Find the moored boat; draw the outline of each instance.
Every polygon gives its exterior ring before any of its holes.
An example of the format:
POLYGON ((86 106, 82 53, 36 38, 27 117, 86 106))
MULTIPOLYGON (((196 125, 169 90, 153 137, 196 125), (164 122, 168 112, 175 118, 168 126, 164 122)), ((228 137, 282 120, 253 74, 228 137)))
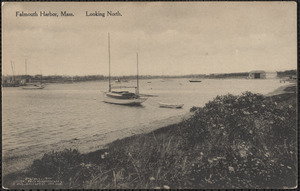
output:
MULTIPOLYGON (((42 73, 40 76, 40 82, 32 83, 25 83, 25 86, 22 87, 22 89, 33 90, 40 89, 44 89, 45 87, 42 81, 42 73)), ((25 60, 25 75, 27 75, 27 60, 25 60)))
POLYGON ((189 80, 189 82, 201 82, 201 80, 189 80))
POLYGON ((23 86, 22 89, 31 89, 29 90, 34 89, 43 89, 44 87, 44 85, 42 84, 26 84, 26 86, 23 86))
POLYGON ((105 95, 104 102, 113 104, 124 105, 139 105, 145 101, 148 99, 140 96, 139 93, 139 89, 138 70, 138 53, 137 56, 137 87, 135 87, 136 92, 134 93, 127 91, 119 90, 121 91, 112 91, 111 81, 110 68, 110 37, 108 33, 108 41, 109 59, 109 87, 108 92, 105 92, 105 95))
POLYGON ((41 74, 40 82, 34 83, 26 83, 25 86, 22 87, 22 89, 32 90, 37 89, 44 89, 45 86, 44 85, 42 82, 42 76, 41 74))
POLYGON ((178 104, 164 103, 160 102, 158 103, 160 107, 167 108, 174 108, 178 109, 183 107, 185 105, 183 104, 178 104))

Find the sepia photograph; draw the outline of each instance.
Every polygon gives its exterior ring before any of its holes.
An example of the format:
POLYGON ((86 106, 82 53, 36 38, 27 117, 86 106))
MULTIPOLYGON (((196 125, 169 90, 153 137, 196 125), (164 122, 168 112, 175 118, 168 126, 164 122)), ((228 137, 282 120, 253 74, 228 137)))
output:
POLYGON ((294 189, 298 187, 298 101, 297 36, 297 3, 292 1, 259 1, 236 2, 214 1, 186 2, 1 2, 2 34, 2 189, 294 189))

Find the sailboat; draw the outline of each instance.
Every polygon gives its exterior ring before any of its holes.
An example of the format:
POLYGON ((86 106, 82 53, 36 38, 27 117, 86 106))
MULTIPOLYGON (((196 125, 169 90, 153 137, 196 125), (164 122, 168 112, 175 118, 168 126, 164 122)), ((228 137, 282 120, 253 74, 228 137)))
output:
POLYGON ((13 74, 13 78, 11 82, 12 82, 10 86, 13 87, 18 87, 19 86, 19 82, 18 84, 15 78, 15 71, 14 73, 15 69, 15 65, 14 67, 12 60, 11 62, 11 66, 13 74))
MULTIPOLYGON (((36 89, 43 89, 45 87, 42 83, 42 76, 41 74, 40 83, 26 83, 26 85, 21 88, 23 89, 33 90, 36 89)), ((27 76, 27 60, 25 60, 25 76, 27 76)))
POLYGON ((147 98, 140 97, 139 92, 139 88, 138 69, 138 52, 137 55, 137 85, 135 88, 136 92, 135 93, 127 91, 121 90, 117 91, 113 91, 112 88, 111 83, 110 58, 110 37, 108 33, 108 43, 109 63, 109 87, 108 92, 105 92, 105 95, 104 102, 112 104, 125 105, 142 105, 140 104, 147 100, 147 98))

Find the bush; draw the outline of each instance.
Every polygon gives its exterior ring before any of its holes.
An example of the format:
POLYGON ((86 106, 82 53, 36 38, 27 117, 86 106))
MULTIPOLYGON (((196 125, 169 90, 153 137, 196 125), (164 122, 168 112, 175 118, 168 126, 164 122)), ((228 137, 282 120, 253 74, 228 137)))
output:
POLYGON ((88 166, 83 162, 81 154, 76 150, 67 149, 60 152, 54 152, 45 154, 42 158, 34 161, 30 168, 31 171, 30 176, 38 177, 42 178, 46 177, 50 177, 56 180, 61 180, 66 187, 77 187, 84 184, 83 183, 89 176, 88 166))

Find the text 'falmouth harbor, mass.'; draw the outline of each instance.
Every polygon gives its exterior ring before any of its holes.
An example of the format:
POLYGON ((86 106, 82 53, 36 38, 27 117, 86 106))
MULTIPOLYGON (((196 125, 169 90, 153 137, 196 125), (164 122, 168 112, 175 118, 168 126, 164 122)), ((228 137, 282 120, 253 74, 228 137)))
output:
POLYGON ((75 16, 75 14, 71 12, 64 11, 60 11, 60 14, 56 12, 48 11, 40 11, 28 12, 20 11, 16 11, 16 17, 28 17, 26 16, 34 17, 39 17, 37 16, 44 17, 51 17, 68 16, 75 16))

